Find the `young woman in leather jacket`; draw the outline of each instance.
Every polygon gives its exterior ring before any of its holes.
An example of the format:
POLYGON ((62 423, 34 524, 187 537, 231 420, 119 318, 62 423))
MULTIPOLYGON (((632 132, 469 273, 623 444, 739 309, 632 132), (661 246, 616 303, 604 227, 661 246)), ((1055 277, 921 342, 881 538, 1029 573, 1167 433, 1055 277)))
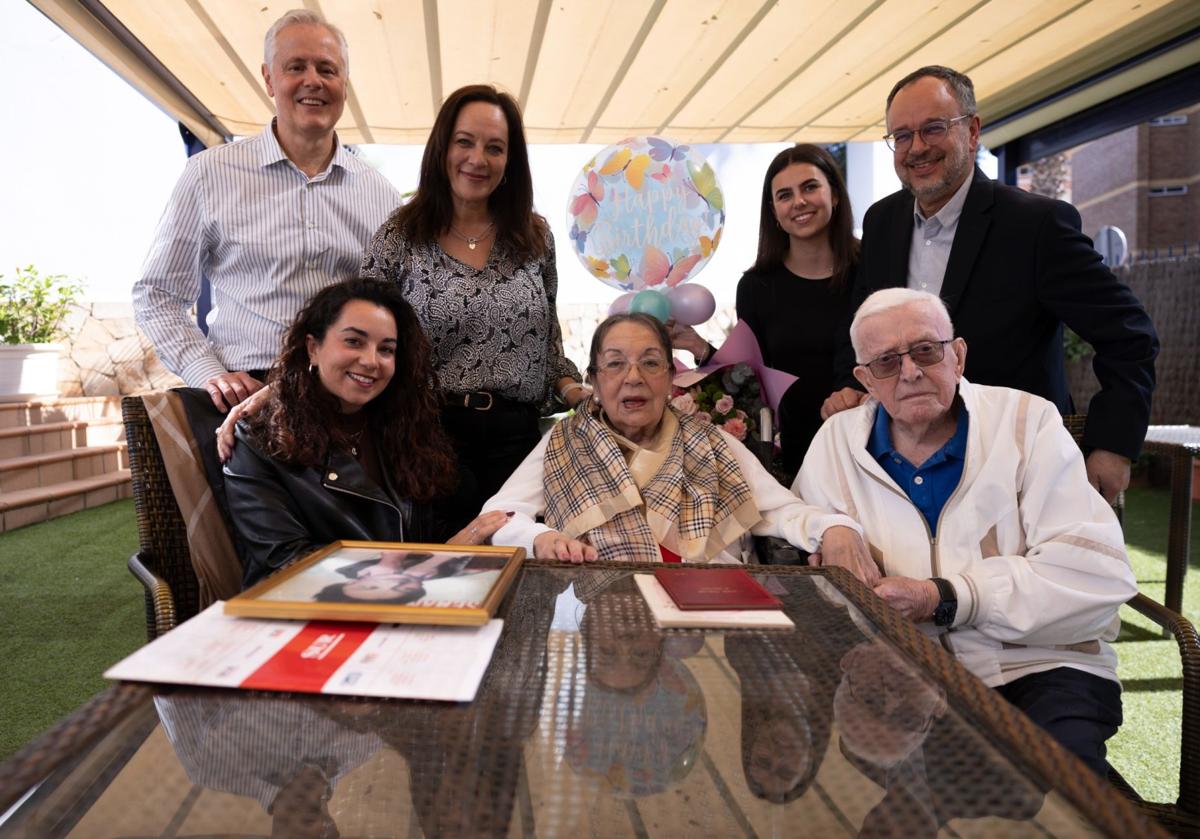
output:
POLYGON ((270 395, 264 408, 238 423, 234 450, 224 469, 226 494, 240 541, 246 587, 322 546, 338 539, 481 544, 507 519, 503 511, 478 516, 456 533, 454 528, 466 518, 460 498, 469 497, 470 475, 460 475, 450 444, 439 423, 438 395, 434 389, 430 345, 413 311, 395 284, 365 279, 353 279, 325 288, 309 301, 286 334, 283 348, 268 377, 270 395))

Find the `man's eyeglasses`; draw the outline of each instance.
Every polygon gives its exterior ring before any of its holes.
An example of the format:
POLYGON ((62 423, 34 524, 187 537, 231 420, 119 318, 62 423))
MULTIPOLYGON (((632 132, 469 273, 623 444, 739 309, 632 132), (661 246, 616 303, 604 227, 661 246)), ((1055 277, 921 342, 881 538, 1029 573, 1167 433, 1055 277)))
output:
POLYGON ((939 145, 945 138, 951 126, 961 121, 970 119, 974 114, 965 114, 954 118, 931 120, 920 127, 916 132, 906 129, 890 133, 882 137, 892 151, 906 151, 911 145, 914 137, 918 132, 924 145, 939 145))
POLYGON ((913 345, 906 352, 887 352, 868 362, 861 365, 867 367, 875 378, 880 379, 890 378, 897 375, 900 371, 903 357, 907 354, 919 367, 927 367, 941 362, 944 357, 944 347, 954 339, 938 341, 924 341, 913 345))
POLYGON ((636 363, 643 377, 650 378, 655 378, 666 374, 670 368, 666 358, 660 355, 648 355, 635 362, 628 359, 624 355, 614 354, 601 358, 597 369, 600 374, 612 378, 623 377, 627 375, 632 365, 636 363))

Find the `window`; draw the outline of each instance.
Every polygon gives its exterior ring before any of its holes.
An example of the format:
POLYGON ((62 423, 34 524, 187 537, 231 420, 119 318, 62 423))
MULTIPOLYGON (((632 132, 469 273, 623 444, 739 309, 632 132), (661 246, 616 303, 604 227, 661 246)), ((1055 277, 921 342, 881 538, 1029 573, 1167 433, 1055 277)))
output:
POLYGON ((1172 185, 1168 186, 1151 187, 1149 190, 1150 197, 1157 197, 1178 196, 1188 194, 1188 185, 1172 185))

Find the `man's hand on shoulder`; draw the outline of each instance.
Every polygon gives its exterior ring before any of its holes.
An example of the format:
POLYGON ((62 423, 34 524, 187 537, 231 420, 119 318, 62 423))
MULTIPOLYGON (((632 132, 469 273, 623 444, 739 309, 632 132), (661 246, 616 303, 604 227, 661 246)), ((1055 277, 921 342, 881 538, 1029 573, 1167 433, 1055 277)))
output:
POLYGON ((1131 472, 1131 462, 1129 458, 1106 450, 1096 449, 1088 455, 1085 462, 1088 480, 1096 488, 1109 504, 1113 504, 1120 492, 1129 487, 1131 472))
POLYGON ((868 397, 866 393, 851 387, 847 387, 834 392, 825 400, 821 407, 820 415, 823 421, 835 414, 858 406, 868 397))
POLYGON ((226 372, 210 378, 204 385, 217 409, 226 413, 230 408, 246 399, 252 394, 263 388, 263 383, 252 377, 247 372, 226 372))

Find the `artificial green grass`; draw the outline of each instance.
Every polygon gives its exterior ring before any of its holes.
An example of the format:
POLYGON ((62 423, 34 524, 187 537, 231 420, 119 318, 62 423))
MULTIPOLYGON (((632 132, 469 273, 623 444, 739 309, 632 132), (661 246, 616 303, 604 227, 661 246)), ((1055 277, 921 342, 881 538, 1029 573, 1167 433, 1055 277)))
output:
MULTIPOLYGON (((1174 802, 1178 795, 1182 693, 1182 667, 1175 638, 1163 638, 1157 625, 1125 606, 1121 611, 1122 629, 1116 647, 1119 659, 1119 674, 1123 683, 1124 722, 1117 735, 1109 741, 1109 761, 1147 801, 1174 802)), ((1169 490, 1131 489, 1126 494, 1124 527, 1130 559, 1142 593, 1161 603, 1165 592, 1165 557, 1168 532, 1169 490)), ((1191 540, 1191 565, 1183 592, 1183 615, 1194 623, 1200 620, 1200 584, 1197 580, 1197 566, 1200 562, 1200 504, 1194 504, 1191 540)))
POLYGON ((0 635, 5 641, 3 679, 0 685, 0 759, 7 757, 106 686, 101 672, 145 642, 145 615, 142 588, 125 567, 125 561, 138 548, 133 501, 124 500, 0 535, 0 635))
MULTIPOLYGON (((145 642, 143 591, 126 569, 125 561, 138 547, 132 501, 123 501, 0 535, 0 592, 5 606, 0 611, 0 634, 8 643, 0 699, 0 761, 104 687, 103 670, 145 642)), ((1121 613, 1122 631, 1117 646, 1124 689, 1124 726, 1109 743, 1109 760, 1147 800, 1168 802, 1177 798, 1180 736, 1181 666, 1174 639, 1163 639, 1155 626, 1126 607, 1121 613)), ((1159 601, 1163 598, 1169 491, 1135 488, 1126 494, 1125 532, 1140 591, 1159 601)), ((1200 564, 1200 505, 1195 505, 1192 541, 1193 567, 1184 590, 1184 614, 1195 623, 1200 617, 1200 583, 1195 566, 1200 564)))

